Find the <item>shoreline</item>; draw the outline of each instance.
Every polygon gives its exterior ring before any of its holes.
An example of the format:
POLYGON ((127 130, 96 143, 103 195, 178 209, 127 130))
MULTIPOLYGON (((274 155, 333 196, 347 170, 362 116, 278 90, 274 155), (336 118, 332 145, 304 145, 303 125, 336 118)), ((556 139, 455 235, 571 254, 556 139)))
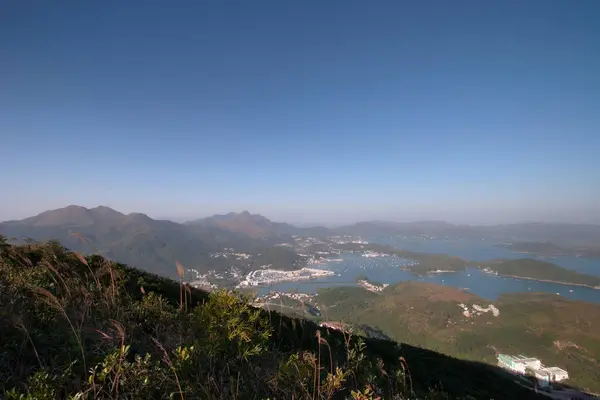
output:
POLYGON ((600 285, 598 286, 586 285, 588 284, 573 283, 558 281, 545 279, 541 279, 528 277, 509 275, 498 273, 497 276, 507 277, 511 278, 529 280, 540 282, 553 283, 557 284, 575 286, 584 287, 596 290, 600 290, 600 285))

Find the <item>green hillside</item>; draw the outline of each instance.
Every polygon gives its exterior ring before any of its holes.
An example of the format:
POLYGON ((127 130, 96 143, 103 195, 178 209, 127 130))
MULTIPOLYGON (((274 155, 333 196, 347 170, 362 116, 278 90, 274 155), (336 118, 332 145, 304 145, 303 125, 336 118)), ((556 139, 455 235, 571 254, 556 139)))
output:
POLYGON ((219 292, 208 294, 170 280, 91 255, 85 258, 56 244, 12 246, 3 237, 0 241, 0 346, 0 391, 6 399, 106 399, 111 398, 178 399, 353 398, 357 399, 394 398, 537 398, 533 392, 513 383, 511 378, 491 366, 459 360, 430 351, 382 340, 367 339, 348 333, 319 329, 313 323, 254 308, 238 295, 219 292))
POLYGON ((600 388, 600 305, 586 302, 569 300, 552 294, 533 293, 505 294, 494 302, 454 288, 427 283, 408 281, 391 286, 378 293, 373 293, 358 287, 330 288, 321 290, 316 298, 322 313, 332 320, 340 320, 355 326, 367 325, 397 341, 423 347, 461 358, 485 362, 492 364, 496 363, 496 353, 525 354, 540 358, 545 364, 561 367, 569 372, 569 384, 598 393, 600 388), (490 312, 474 313, 473 304, 487 309, 491 303, 500 311, 496 317, 490 312), (468 305, 471 315, 466 317, 460 304, 468 305))

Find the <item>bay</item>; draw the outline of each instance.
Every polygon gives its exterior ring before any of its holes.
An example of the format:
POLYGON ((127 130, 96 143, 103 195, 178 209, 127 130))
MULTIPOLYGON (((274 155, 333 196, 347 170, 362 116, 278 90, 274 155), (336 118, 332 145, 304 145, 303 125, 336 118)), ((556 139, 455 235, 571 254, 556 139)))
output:
MULTIPOLYGON (((470 268, 465 272, 431 274, 424 277, 418 277, 400 268, 407 261, 397 257, 385 257, 369 258, 350 253, 343 253, 341 261, 328 263, 319 268, 335 271, 335 275, 308 281, 282 282, 258 288, 260 295, 273 290, 283 292, 296 291, 300 293, 315 294, 322 288, 338 286, 357 286, 356 280, 362 274, 372 281, 387 284, 393 284, 404 281, 420 281, 434 283, 464 289, 485 299, 494 300, 504 293, 541 292, 559 295, 569 299, 586 301, 600 304, 600 290, 576 286, 505 277, 487 274, 475 268, 470 268)), ((569 269, 592 275, 600 276, 600 260, 570 257, 543 258, 514 253, 506 249, 484 241, 450 240, 407 240, 396 238, 371 238, 372 243, 388 244, 403 249, 427 253, 447 254, 460 257, 468 260, 483 261, 501 258, 521 258, 525 257, 543 259, 569 269)))

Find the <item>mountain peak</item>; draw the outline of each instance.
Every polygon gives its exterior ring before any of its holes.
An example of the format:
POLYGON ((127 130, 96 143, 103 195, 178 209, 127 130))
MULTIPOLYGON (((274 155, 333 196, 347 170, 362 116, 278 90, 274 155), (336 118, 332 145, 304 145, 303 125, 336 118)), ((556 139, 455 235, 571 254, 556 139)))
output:
POLYGON ((126 217, 131 220, 140 221, 145 221, 152 220, 149 216, 143 213, 134 212, 134 213, 127 214, 127 216, 126 217))
POLYGON ((107 212, 112 212, 122 214, 107 206, 100 205, 93 208, 89 209, 90 211, 107 212))
POLYGON ((45 212, 49 212, 63 210, 83 210, 87 211, 89 210, 85 207, 78 205, 72 204, 65 207, 53 210, 49 210, 45 212))
POLYGON ((33 225, 38 226, 56 226, 60 225, 71 226, 75 226, 88 225, 94 222, 90 214, 90 210, 82 206, 76 205, 70 205, 63 208, 53 210, 49 210, 41 213, 36 216, 24 220, 33 225))
POLYGON ((45 211, 35 216, 22 220, 13 222, 18 224, 41 227, 58 227, 69 228, 89 226, 98 223, 114 223, 120 221, 125 215, 107 206, 99 206, 89 209, 83 206, 72 204, 62 208, 45 211))
POLYGON ((125 215, 109 207, 105 206, 98 206, 88 210, 95 215, 99 216, 101 218, 120 218, 124 216, 125 215))
POLYGON ((190 223, 215 226, 227 230, 238 233, 242 233, 254 237, 258 237, 273 236, 277 235, 275 224, 274 224, 267 218, 259 214, 251 214, 249 211, 245 210, 239 213, 232 212, 220 215, 216 215, 195 221, 190 223))

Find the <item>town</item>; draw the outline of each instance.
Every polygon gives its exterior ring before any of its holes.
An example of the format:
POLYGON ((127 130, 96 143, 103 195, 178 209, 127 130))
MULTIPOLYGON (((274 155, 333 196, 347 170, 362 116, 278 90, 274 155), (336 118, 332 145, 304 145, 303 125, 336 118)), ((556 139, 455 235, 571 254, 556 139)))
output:
POLYGON ((287 281, 293 281, 314 279, 319 277, 335 275, 336 274, 332 271, 310 268, 303 268, 293 271, 286 271, 270 269, 256 270, 249 273, 244 280, 239 283, 238 287, 266 285, 278 282, 287 281))

